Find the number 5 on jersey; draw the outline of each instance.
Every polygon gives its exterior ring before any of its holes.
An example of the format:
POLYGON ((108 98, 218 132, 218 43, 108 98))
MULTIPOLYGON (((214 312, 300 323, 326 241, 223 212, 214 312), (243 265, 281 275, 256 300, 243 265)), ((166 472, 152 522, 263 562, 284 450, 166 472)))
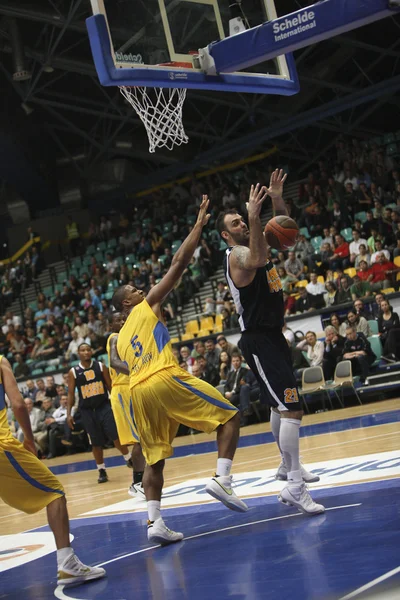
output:
POLYGON ((142 344, 138 341, 138 336, 136 335, 132 338, 131 343, 132 348, 134 351, 135 357, 139 358, 142 354, 143 352, 143 348, 142 344))

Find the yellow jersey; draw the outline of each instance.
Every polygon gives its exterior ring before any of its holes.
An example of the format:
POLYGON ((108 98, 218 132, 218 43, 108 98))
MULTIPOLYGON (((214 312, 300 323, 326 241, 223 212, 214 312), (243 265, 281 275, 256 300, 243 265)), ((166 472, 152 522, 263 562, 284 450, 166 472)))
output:
POLYGON ((177 362, 173 354, 169 334, 165 325, 159 320, 147 301, 143 301, 133 308, 118 336, 117 348, 120 359, 127 362, 130 372, 130 389, 156 373, 164 369, 177 366, 177 362))
POLYGON ((110 342, 113 336, 114 337, 119 335, 117 333, 113 333, 107 338, 106 350, 108 355, 109 361, 109 371, 111 379, 112 386, 129 385, 129 376, 122 373, 117 373, 111 366, 110 342))
MULTIPOLYGON (((4 441, 8 439, 13 438, 8 422, 7 415, 7 405, 5 399, 5 393, 4 386, 2 380, 1 369, 0 372, 0 441, 4 441)), ((0 364, 4 356, 0 355, 0 364)))

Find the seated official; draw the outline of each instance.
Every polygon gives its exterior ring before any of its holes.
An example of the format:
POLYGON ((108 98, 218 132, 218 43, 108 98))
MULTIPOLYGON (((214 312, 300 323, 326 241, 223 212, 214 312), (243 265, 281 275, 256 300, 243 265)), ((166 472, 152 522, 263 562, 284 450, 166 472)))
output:
POLYGON ((355 327, 349 325, 346 330, 346 340, 343 349, 342 360, 350 360, 352 364, 352 369, 353 375, 360 375, 361 381, 365 381, 369 374, 371 365, 377 360, 369 342, 363 333, 357 332, 355 327))
POLYGON ((325 379, 328 380, 333 378, 337 362, 341 360, 343 354, 343 350, 345 339, 337 333, 336 329, 332 326, 328 325, 325 330, 325 338, 323 360, 323 366, 322 364, 325 379))
POLYGON ((390 363, 396 362, 400 357, 400 325, 399 316, 393 309, 387 300, 383 299, 380 304, 381 313, 378 318, 378 325, 383 351, 382 359, 390 363))

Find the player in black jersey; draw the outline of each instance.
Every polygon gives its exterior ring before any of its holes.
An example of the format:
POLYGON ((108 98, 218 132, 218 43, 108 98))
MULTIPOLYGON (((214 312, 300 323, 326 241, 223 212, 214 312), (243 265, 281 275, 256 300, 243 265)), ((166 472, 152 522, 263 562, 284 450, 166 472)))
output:
POLYGON ((281 281, 274 266, 268 259, 268 247, 260 219, 261 208, 266 197, 271 196, 275 216, 288 214, 281 192, 287 175, 277 169, 272 173, 269 187, 251 186, 248 207, 248 226, 235 209, 220 214, 217 220, 217 228, 228 246, 224 263, 226 278, 239 315, 239 322, 242 334, 239 346, 248 364, 260 384, 261 398, 271 406, 271 428, 282 458, 276 477, 289 482, 278 497, 281 502, 297 507, 301 511, 308 514, 318 514, 325 511, 324 507, 313 501, 304 482, 319 481, 318 477, 309 472, 300 464, 299 451, 299 431, 303 414, 301 403, 299 399, 288 346, 282 332, 284 320, 284 307, 281 281))
POLYGON ((92 349, 89 344, 83 343, 78 347, 78 354, 80 361, 78 366, 70 369, 68 376, 68 396, 67 421, 70 428, 74 429, 75 421, 71 414, 75 401, 75 388, 78 392, 79 400, 78 409, 85 429, 90 439, 93 453, 99 473, 98 483, 105 483, 108 479, 103 454, 103 446, 108 438, 113 441, 114 445, 121 453, 129 466, 131 456, 128 447, 120 444, 118 437, 117 429, 108 394, 111 389, 111 381, 108 368, 100 362, 92 358, 92 349))

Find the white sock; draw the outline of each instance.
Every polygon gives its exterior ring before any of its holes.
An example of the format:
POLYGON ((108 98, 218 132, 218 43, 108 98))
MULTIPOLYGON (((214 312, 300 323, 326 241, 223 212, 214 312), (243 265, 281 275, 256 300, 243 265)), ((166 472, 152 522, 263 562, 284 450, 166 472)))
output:
POLYGON ((66 547, 57 550, 57 565, 59 569, 62 565, 70 556, 74 554, 73 548, 71 547, 66 547))
POLYGON ((282 461, 285 462, 282 453, 280 445, 280 439, 279 441, 280 435, 281 419, 281 415, 273 410, 271 410, 270 421, 271 430, 282 457, 282 461))
POLYGON ((106 469, 106 467, 104 463, 100 464, 97 464, 97 468, 98 470, 102 469, 106 469))
POLYGON ((147 504, 149 522, 150 521, 154 522, 155 521, 161 517, 160 509, 160 505, 161 505, 160 501, 148 501, 147 504))
POLYGON ((288 481, 292 480, 291 474, 295 474, 300 471, 299 442, 299 432, 301 421, 296 419, 286 418, 281 418, 280 437, 280 443, 281 451, 287 467, 288 475, 288 481))
POLYGON ((127 451, 129 452, 127 454, 123 454, 123 457, 126 462, 130 459, 132 455, 131 451, 127 451))
POLYGON ((223 458, 218 458, 217 461, 216 476, 229 476, 231 471, 232 465, 232 460, 223 458))

